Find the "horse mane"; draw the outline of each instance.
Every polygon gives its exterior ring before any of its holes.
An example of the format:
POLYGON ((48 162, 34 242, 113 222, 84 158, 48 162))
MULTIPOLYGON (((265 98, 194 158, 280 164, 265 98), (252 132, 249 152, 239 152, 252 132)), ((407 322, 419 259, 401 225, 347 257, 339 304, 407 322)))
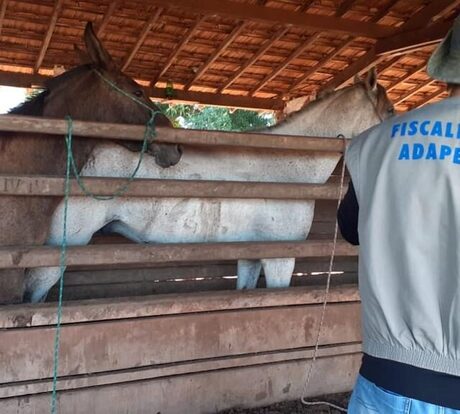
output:
POLYGON ((90 69, 90 64, 85 65, 81 65, 63 73, 60 75, 47 80, 44 86, 44 90, 27 98, 24 102, 9 110, 8 114, 34 116, 43 116, 43 112, 46 98, 49 94, 50 89, 54 88, 59 84, 68 80, 90 69))

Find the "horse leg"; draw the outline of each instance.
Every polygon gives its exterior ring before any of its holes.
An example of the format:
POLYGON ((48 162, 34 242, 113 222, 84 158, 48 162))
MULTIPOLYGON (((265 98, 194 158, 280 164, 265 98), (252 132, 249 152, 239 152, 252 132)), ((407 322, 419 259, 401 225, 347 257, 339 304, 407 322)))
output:
MULTIPOLYGON (((66 238, 68 246, 87 245, 96 231, 103 227, 106 223, 106 216, 104 208, 98 208, 97 201, 80 200, 76 201, 72 198, 69 202, 69 213, 67 219, 67 231, 66 238)), ((59 281, 61 274, 61 270, 58 266, 54 267, 31 268, 26 270, 24 289, 23 302, 29 302, 36 303, 45 301, 49 291, 55 283, 59 281)), ((51 227, 48 239, 46 245, 58 247, 62 246, 62 204, 54 213, 51 227)))
POLYGON ((237 289, 254 289, 257 285, 260 274, 262 264, 260 260, 239 260, 237 268, 237 289))
POLYGON ((295 265, 295 258, 287 258, 283 259, 263 259, 261 260, 264 271, 266 282, 267 288, 280 288, 289 287, 295 265))

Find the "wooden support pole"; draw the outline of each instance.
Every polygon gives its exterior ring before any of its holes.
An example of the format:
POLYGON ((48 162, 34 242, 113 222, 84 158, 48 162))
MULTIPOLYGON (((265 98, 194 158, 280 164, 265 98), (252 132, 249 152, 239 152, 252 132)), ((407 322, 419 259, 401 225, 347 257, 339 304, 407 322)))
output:
MULTIPOLYGON (((144 179, 138 178, 131 183, 127 192, 122 196, 137 197, 163 197, 196 198, 281 199, 304 200, 313 200, 317 199, 334 200, 340 196, 340 190, 338 184, 313 184, 246 182, 224 181, 183 180, 144 179)), ((37 196, 64 196, 64 178, 58 177, 13 175, 0 175, 0 195, 37 196)), ((108 196, 115 193, 122 185, 126 184, 126 179, 120 178, 106 178, 84 177, 83 180, 87 189, 93 193, 102 196, 108 196)), ((71 179, 71 195, 76 196, 84 195, 75 179, 71 179)))
MULTIPOLYGON (((259 134, 216 131, 188 130, 163 127, 157 127, 157 141, 178 144, 222 146, 229 146, 309 151, 344 152, 344 139, 334 138, 291 136, 287 135, 259 134)), ((119 140, 142 141, 145 126, 91 122, 73 121, 73 136, 92 137, 113 140, 119 140)), ((36 117, 5 115, 0 115, 0 130, 7 131, 52 134, 62 137, 67 133, 68 121, 36 117)))
MULTIPOLYGON (((242 242, 208 243, 159 244, 147 245, 125 244, 80 246, 68 247, 66 264, 70 266, 79 265, 122 265, 139 263, 152 264, 175 262, 199 262, 203 261, 253 259, 270 258, 286 258, 325 257, 330 256, 332 248, 332 242, 315 241, 288 241, 286 242, 242 242)), ((60 258, 60 247, 40 246, 36 247, 28 246, 9 246, 0 248, 0 269, 58 266, 60 258)), ((338 242, 336 248, 336 256, 357 256, 357 248, 345 242, 338 242)))

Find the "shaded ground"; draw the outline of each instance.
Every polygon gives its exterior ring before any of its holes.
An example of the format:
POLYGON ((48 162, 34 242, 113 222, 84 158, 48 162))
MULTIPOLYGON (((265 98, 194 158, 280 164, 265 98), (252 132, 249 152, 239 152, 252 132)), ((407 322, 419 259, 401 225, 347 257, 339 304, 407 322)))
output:
MULTIPOLYGON (((324 406, 315 406, 309 407, 305 406, 299 401, 291 401, 289 402, 280 403, 265 407, 250 409, 233 409, 221 412, 218 414, 308 414, 339 414, 340 411, 324 406)), ((347 405, 350 394, 346 393, 347 394, 338 394, 325 396, 320 398, 312 399, 314 401, 325 401, 333 403, 341 407, 346 407, 347 405)))

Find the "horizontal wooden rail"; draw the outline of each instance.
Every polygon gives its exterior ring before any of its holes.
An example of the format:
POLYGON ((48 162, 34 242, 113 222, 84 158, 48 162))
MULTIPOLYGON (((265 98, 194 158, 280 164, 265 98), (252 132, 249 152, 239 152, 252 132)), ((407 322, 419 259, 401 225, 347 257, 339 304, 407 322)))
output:
MULTIPOLYGON (((341 152, 345 149, 343 139, 335 138, 311 137, 280 135, 256 133, 245 133, 214 131, 191 130, 162 127, 157 127, 157 140, 161 142, 180 144, 216 146, 231 146, 288 150, 341 152)), ((73 126, 74 136, 93 137, 104 139, 142 141, 144 133, 145 126, 120 124, 74 121, 73 126)), ((62 136, 66 134, 68 126, 67 121, 58 119, 51 119, 36 117, 5 115, 0 115, 0 131, 40 133, 62 136)))
MULTIPOLYGON (((340 196, 340 187, 336 184, 323 184, 274 183, 222 181, 143 179, 138 179, 133 181, 124 196, 139 197, 221 198, 258 199, 271 199, 312 200, 316 199, 335 200, 340 196)), ((35 196, 63 196, 65 179, 60 177, 33 176, 19 175, 0 175, 0 195, 35 196)), ((114 194, 117 190, 126 183, 126 179, 120 178, 106 178, 84 177, 85 188, 95 194, 103 196, 114 194)), ((71 195, 84 195, 76 180, 71 179, 71 195)))
MULTIPOLYGON (((294 257, 298 258, 330 256, 332 249, 332 243, 319 241, 295 241, 291 242, 247 242, 213 243, 156 244, 148 245, 136 245, 130 244, 78 246, 68 248, 66 265, 98 265, 133 264, 137 263, 150 264, 173 262, 184 262, 246 259, 267 258, 285 258, 294 257)), ((60 247, 38 246, 9 246, 0 248, 0 268, 22 268, 55 266, 59 265, 60 247)), ((336 256, 357 256, 357 249, 345 242, 338 242, 336 250, 336 256)))

